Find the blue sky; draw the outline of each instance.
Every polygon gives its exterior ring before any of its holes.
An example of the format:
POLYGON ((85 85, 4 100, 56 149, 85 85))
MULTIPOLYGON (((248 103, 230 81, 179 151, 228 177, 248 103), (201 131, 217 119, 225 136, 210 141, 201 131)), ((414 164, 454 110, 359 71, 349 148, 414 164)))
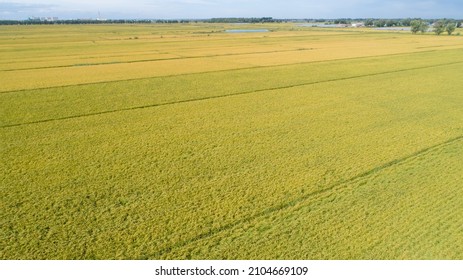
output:
POLYGON ((37 0, 0 0, 0 19, 26 19, 31 16, 56 16, 63 19, 82 18, 97 18, 99 10, 103 18, 157 18, 161 19, 176 18, 244 17, 262 17, 267 16, 277 18, 339 18, 343 17, 358 18, 372 17, 377 18, 419 17, 426 18, 463 18, 463 0, 328 0, 285 0, 281 1, 273 0, 37 0))

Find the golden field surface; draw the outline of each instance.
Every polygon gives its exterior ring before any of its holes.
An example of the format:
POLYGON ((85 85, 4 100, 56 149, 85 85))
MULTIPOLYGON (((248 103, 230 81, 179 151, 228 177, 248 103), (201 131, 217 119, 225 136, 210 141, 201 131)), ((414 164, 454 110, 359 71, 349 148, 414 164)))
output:
POLYGON ((299 27, 293 24, 239 25, 199 24, 28 26, 0 26, 0 208, 0 259, 463 259, 463 36, 425 35, 364 29, 321 29, 299 27), (266 33, 225 33, 224 29, 270 29, 266 33))

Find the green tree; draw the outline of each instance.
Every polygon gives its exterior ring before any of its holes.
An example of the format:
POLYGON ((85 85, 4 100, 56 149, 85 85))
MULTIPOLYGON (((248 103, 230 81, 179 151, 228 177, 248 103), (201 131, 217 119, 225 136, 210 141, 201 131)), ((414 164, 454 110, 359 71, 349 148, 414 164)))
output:
POLYGON ((421 33, 423 33, 427 32, 429 28, 429 24, 427 22, 423 21, 421 21, 420 30, 421 33))
POLYGON ((378 19, 380 20, 375 21, 374 25, 377 27, 384 27, 386 24, 386 20, 382 19, 378 19))
POLYGON ((404 26, 410 26, 411 25, 411 21, 413 21, 409 18, 405 19, 403 19, 401 24, 404 26))
POLYGON ((433 32, 437 35, 439 35, 445 31, 446 27, 443 21, 438 21, 434 23, 433 32))
POLYGON ((368 19, 366 20, 365 21, 365 26, 373 26, 374 24, 374 20, 372 19, 368 19))
POLYGON ((420 31, 423 33, 427 31, 428 28, 427 23, 421 20, 412 20, 410 24, 411 28, 411 31, 414 35, 415 34, 420 31))
POLYGON ((450 35, 454 32, 456 28, 454 23, 449 23, 445 28, 445 29, 448 34, 449 35, 450 35))
POLYGON ((419 31, 419 22, 415 20, 413 20, 410 25, 411 27, 411 31, 414 35, 415 34, 419 31))

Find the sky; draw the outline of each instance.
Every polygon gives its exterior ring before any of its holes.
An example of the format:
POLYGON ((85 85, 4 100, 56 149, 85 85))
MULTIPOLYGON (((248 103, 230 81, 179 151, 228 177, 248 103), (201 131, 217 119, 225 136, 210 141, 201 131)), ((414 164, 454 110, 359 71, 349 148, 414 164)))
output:
POLYGON ((401 18, 409 17, 434 18, 448 18, 463 19, 463 0, 282 0, 147 0, 13 0, 0 0, 0 19, 12 19, 19 20, 31 17, 59 17, 60 19, 97 18, 100 12, 101 18, 114 19, 201 19, 217 17, 262 17, 285 18, 401 18))

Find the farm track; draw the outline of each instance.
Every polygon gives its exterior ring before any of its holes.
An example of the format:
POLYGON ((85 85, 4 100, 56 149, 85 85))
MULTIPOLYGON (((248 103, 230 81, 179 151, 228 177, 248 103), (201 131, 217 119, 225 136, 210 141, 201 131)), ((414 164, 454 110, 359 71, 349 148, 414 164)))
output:
POLYGON ((211 230, 200 234, 192 238, 162 249, 151 255, 144 256, 144 259, 159 259, 164 255, 176 249, 187 246, 192 243, 212 237, 222 232, 230 230, 244 224, 269 215, 278 211, 287 209, 314 197, 326 195, 330 192, 336 190, 342 190, 342 185, 350 184, 386 169, 406 162, 417 158, 442 147, 456 143, 459 141, 463 140, 463 134, 445 141, 425 148, 408 155, 401 158, 395 159, 384 164, 371 169, 348 179, 340 181, 318 191, 316 191, 273 207, 268 208, 256 214, 211 230))
MULTIPOLYGON (((354 79, 377 76, 381 75, 404 72, 439 67, 454 65, 463 63, 463 61, 418 67, 375 73, 371 74, 359 75, 336 79, 332 79, 298 84, 286 86, 269 88, 249 91, 241 92, 230 94, 198 98, 162 103, 145 105, 98 112, 57 118, 47 119, 30 122, 0 126, 0 128, 8 128, 36 124, 73 119, 84 117, 94 116, 113 113, 142 109, 165 106, 185 103, 209 100, 212 99, 224 98, 234 96, 244 95, 262 92, 269 91, 293 88, 303 86, 311 85, 334 82, 354 79)), ((222 71, 213 71, 217 73, 222 71)))
POLYGON ((165 77, 165 78, 186 76, 193 75, 215 73, 231 72, 240 70, 264 69, 269 68, 280 67, 296 65, 307 65, 320 63, 349 61, 366 59, 377 58, 381 58, 422 53, 428 53, 437 52, 437 50, 426 50, 428 51, 398 53, 394 54, 376 55, 360 57, 344 58, 315 61, 295 63, 292 63, 273 65, 242 67, 230 69, 197 72, 168 75, 163 75, 147 77, 124 79, 101 81, 96 82, 80 83, 63 85, 43 87, 37 87, 32 89, 28 88, 13 90, 0 91, 0 94, 5 93, 9 93, 22 92, 34 90, 43 90, 47 89, 64 88, 72 87, 76 86, 93 85, 112 83, 134 81, 149 80, 149 79, 165 77))

